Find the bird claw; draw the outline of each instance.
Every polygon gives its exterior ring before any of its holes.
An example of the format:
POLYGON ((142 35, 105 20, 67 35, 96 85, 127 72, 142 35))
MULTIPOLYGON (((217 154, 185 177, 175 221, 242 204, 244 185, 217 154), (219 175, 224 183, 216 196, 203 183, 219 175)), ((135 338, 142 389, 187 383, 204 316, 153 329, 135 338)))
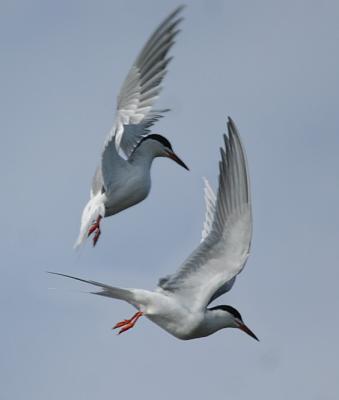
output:
POLYGON ((130 320, 124 320, 120 322, 119 322, 112 328, 113 330, 124 326, 130 323, 132 321, 130 320))
POLYGON ((100 226, 100 222, 102 217, 99 215, 97 218, 97 219, 91 226, 88 230, 88 237, 93 233, 95 232, 95 234, 93 238, 93 247, 95 246, 99 238, 101 233, 100 226))
POLYGON ((101 230, 99 229, 97 229, 95 234, 93 238, 93 246, 94 248, 101 234, 101 230))
POLYGON ((119 330, 118 335, 119 335, 124 332, 132 328, 133 326, 134 328, 134 323, 129 323, 122 327, 123 328, 119 330))
POLYGON ((113 330, 119 328, 121 328, 118 333, 118 335, 132 328, 133 328, 137 321, 143 314, 142 312, 138 312, 130 319, 126 319, 122 321, 117 323, 112 329, 113 330))

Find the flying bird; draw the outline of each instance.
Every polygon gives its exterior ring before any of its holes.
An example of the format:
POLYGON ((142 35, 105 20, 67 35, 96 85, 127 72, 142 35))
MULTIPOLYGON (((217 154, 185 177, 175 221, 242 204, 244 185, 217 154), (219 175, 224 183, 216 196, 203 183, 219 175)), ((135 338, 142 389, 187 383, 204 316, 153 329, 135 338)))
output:
POLYGON ((185 340, 208 336, 223 328, 238 328, 257 340, 256 336, 245 324, 239 311, 229 305, 209 306, 214 300, 231 289, 238 274, 242 271, 249 255, 252 233, 252 221, 250 192, 248 170, 245 152, 234 122, 229 117, 228 124, 228 136, 224 135, 224 148, 221 148, 221 160, 219 164, 219 186, 217 197, 206 180, 205 189, 206 214, 201 243, 186 260, 176 273, 161 279, 155 291, 136 289, 124 289, 89 280, 82 279, 67 275, 56 273, 55 274, 74 279, 99 287, 99 291, 90 292, 98 295, 126 301, 138 310, 132 317, 116 324, 113 329, 120 328, 119 334, 132 328, 140 317, 144 316, 177 338, 185 340))
POLYGON ((81 245, 87 237, 93 234, 93 246, 97 243, 101 232, 100 227, 100 222, 103 217, 108 217, 120 212, 144 200, 150 192, 151 185, 150 168, 155 157, 167 157, 173 160, 183 167, 188 170, 184 162, 176 155, 169 140, 159 134, 150 134, 150 129, 154 123, 162 117, 167 110, 153 110, 153 104, 158 97, 161 90, 161 83, 167 71, 167 66, 171 59, 168 54, 179 31, 178 26, 183 19, 178 16, 184 7, 180 6, 168 16, 153 33, 141 51, 130 70, 123 84, 117 99, 117 108, 114 124, 105 141, 100 163, 93 178, 90 194, 90 199, 83 210, 79 235, 74 247, 81 245))

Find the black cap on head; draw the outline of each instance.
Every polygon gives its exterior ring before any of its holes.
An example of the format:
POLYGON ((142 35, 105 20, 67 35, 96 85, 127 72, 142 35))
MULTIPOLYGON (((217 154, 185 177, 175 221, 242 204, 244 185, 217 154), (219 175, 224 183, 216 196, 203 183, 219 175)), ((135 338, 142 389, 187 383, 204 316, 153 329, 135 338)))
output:
POLYGON ((212 310, 222 310, 227 312, 231 314, 236 318, 241 321, 242 321, 242 319, 241 315, 238 310, 237 311, 234 307, 227 305, 218 305, 220 306, 216 306, 209 309, 212 310))
POLYGON ((171 150, 173 150, 172 147, 171 143, 168 140, 168 139, 163 136, 159 134, 151 134, 147 136, 142 140, 144 141, 150 139, 151 139, 155 140, 159 142, 164 146, 170 149, 171 150))
POLYGON ((137 150, 142 143, 150 139, 155 140, 159 142, 164 146, 168 148, 172 151, 173 151, 171 144, 164 136, 157 134, 148 134, 150 135, 143 136, 139 142, 137 144, 133 150, 133 153, 137 150))
POLYGON ((171 158, 173 160, 181 166, 187 170, 189 170, 189 169, 183 161, 177 156, 173 150, 172 146, 168 139, 163 136, 159 134, 150 134, 142 138, 134 149, 132 153, 133 154, 138 148, 142 143, 148 140, 152 140, 157 141, 164 146, 165 150, 163 154, 161 154, 162 156, 171 158))

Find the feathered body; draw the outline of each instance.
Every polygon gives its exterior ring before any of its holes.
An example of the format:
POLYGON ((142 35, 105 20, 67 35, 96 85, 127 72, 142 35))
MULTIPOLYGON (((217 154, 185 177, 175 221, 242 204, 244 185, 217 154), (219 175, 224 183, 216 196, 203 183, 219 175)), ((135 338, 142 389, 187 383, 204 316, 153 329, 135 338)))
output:
POLYGON ((168 53, 174 43, 175 38, 179 31, 178 26, 181 20, 178 16, 183 7, 179 7, 162 22, 149 39, 132 66, 123 84, 117 99, 117 109, 114 124, 105 141, 100 163, 97 169, 93 180, 90 199, 82 214, 80 232, 75 247, 81 245, 90 233, 94 231, 90 226, 94 223, 98 224, 95 228, 98 234, 94 241, 94 245, 100 233, 99 224, 101 218, 111 216, 144 200, 150 192, 151 184, 150 170, 152 162, 155 157, 167 157, 171 158, 187 169, 182 161, 176 156, 169 142, 163 136, 150 134, 151 126, 169 110, 153 110, 153 105, 161 92, 161 84, 167 72, 167 66, 170 60, 168 53))

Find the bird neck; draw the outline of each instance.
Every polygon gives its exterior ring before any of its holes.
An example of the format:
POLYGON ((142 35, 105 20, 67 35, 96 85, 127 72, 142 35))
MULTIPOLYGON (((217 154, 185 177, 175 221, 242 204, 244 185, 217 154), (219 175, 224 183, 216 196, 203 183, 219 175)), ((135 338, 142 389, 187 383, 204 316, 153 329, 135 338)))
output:
POLYGON ((145 168, 150 168, 155 157, 159 156, 158 155, 152 145, 147 141, 146 141, 139 146, 138 146, 136 150, 134 151, 130 157, 129 161, 133 164, 141 166, 145 168))
POLYGON ((213 333, 221 329, 227 328, 234 327, 233 317, 228 313, 224 311, 220 310, 213 310, 207 309, 205 313, 204 324, 207 328, 209 330, 209 334, 213 333))

